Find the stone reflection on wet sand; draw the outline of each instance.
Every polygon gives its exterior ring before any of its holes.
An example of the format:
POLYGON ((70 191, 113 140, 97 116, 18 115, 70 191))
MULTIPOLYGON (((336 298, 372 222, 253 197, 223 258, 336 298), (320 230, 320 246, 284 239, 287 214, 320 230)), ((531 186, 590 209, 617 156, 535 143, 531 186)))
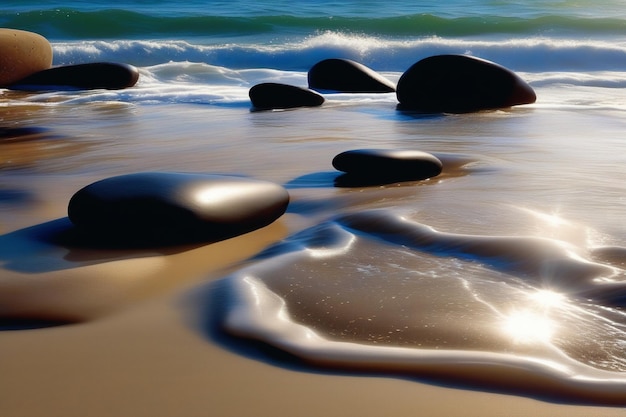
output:
POLYGON ((17 125, 8 124, 0 126, 0 170, 29 168, 38 166, 41 161, 50 160, 76 155, 84 152, 86 144, 77 143, 68 138, 63 139, 56 135, 50 130, 43 127, 26 125, 17 125))
POLYGON ((195 280, 203 280, 212 274, 223 274, 225 270, 253 255, 267 245, 276 242, 285 233, 284 225, 279 222, 247 234, 207 245, 200 243, 165 247, 125 247, 118 245, 103 246, 97 239, 89 240, 78 233, 66 217, 56 220, 0 235, 0 245, 3 249, 0 254, 0 329, 22 329, 53 326, 62 323, 82 322, 95 319, 131 306, 138 301, 164 294, 195 280))
POLYGON ((234 295, 233 305, 225 314, 225 330, 235 335, 260 340, 297 356, 307 362, 332 367, 439 377, 502 389, 513 389, 534 395, 541 386, 541 395, 568 398, 584 402, 624 404, 626 358, 623 353, 623 340, 626 335, 626 316, 614 304, 615 296, 601 297, 621 284, 625 272, 616 267, 590 261, 575 253, 579 249, 568 243, 548 239, 442 234, 390 211, 378 211, 341 217, 290 238, 271 251, 274 257, 268 257, 229 278, 226 283, 234 295), (595 291, 597 298, 592 300, 585 295, 586 290, 595 291), (608 288, 601 278, 614 279, 608 288), (548 272, 559 279, 547 280, 548 272))

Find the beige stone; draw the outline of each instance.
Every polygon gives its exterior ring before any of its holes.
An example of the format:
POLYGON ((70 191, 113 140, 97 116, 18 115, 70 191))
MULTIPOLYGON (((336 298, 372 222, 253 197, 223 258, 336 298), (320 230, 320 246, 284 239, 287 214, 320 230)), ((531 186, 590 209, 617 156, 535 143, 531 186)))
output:
POLYGON ((0 86, 8 85, 17 81, 31 74, 51 67, 53 53, 52 48, 47 39, 36 33, 19 30, 0 28, 0 86))

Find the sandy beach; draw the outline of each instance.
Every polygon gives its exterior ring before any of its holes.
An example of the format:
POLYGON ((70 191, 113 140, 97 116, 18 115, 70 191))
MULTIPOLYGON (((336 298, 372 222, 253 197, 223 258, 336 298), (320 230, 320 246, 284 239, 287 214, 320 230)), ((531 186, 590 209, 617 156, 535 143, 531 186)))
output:
POLYGON ((184 301, 190 294, 179 290, 173 294, 135 303, 110 316, 91 322, 31 331, 5 331, 0 334, 2 379, 0 410, 4 416, 120 416, 124 415, 157 417, 184 416, 378 416, 382 415, 403 416, 425 415, 432 416, 622 416, 622 409, 554 404, 515 396, 452 388, 394 377, 342 375, 330 372, 307 372, 269 364, 231 352, 202 336, 189 322, 184 301))

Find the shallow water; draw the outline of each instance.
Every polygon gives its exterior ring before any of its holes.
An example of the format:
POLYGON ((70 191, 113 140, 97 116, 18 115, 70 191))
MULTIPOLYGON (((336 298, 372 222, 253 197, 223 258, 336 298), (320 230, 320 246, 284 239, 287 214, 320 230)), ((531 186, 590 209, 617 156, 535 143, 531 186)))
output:
MULTIPOLYGON (((246 106, 222 107, 101 103, 43 106, 5 113, 5 119, 48 129, 35 139, 3 142, 1 225, 8 233, 0 237, 3 244, 3 285, 5 317, 82 321, 109 314, 139 298, 176 288, 175 281, 161 279, 158 271, 181 272, 181 283, 202 280, 202 271, 214 268, 201 260, 203 248, 142 252, 104 253, 51 246, 35 236, 46 234, 45 221, 64 217, 70 195, 89 182, 122 173, 151 170, 226 173, 249 176, 284 184, 292 199, 283 223, 289 236, 223 279, 235 294, 224 329, 239 336, 257 338, 323 366, 441 376, 471 383, 485 383, 532 395, 532 383, 521 384, 512 368, 523 370, 525 380, 547 378, 545 393, 586 402, 620 403, 626 361, 622 353, 626 319, 622 308, 625 253, 623 214, 625 208, 621 110, 557 109, 549 104, 463 115, 417 116, 398 112, 387 96, 373 102, 330 101, 322 108, 272 112, 250 112, 246 106), (338 172, 329 164, 333 156, 345 150, 365 147, 417 149, 435 154, 444 162, 443 174, 429 180, 368 187, 334 187, 338 172), (473 364, 474 381, 466 371, 452 372, 445 364, 473 364), (280 322, 314 336, 302 338, 298 331, 268 332, 280 322), (358 344, 347 357, 335 349, 337 343, 358 344), (130 274, 108 276, 116 262, 130 274), (85 285, 96 270, 98 287, 85 285), (120 283, 134 273, 133 286, 120 283), (56 294, 53 301, 40 298, 51 291, 56 294)), ((235 256, 229 271, 245 258, 235 256)))

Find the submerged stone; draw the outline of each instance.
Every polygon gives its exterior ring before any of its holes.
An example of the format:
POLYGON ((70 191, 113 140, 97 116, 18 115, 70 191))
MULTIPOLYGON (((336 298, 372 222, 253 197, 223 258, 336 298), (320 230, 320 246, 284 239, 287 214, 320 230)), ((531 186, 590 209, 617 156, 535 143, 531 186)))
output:
POLYGON ((302 107, 313 107, 322 105, 325 100, 323 96, 311 90, 295 86, 277 83, 264 83, 253 86, 249 91, 249 96, 254 108, 258 110, 284 109, 302 107))
POLYGON ((433 155, 425 152, 412 150, 376 149, 358 149, 340 153, 333 159, 332 164, 337 170, 345 172, 346 175, 338 178, 338 186, 381 184, 400 181, 422 180, 436 176, 442 172, 443 166, 441 161, 433 155))
POLYGON ((13 83, 36 72, 50 68, 52 64, 53 51, 51 45, 47 39, 38 34, 26 31, 10 29, 0 29, 0 86, 5 86, 13 83))
POLYGON ((433 113, 445 112, 452 113, 462 113, 482 110, 504 108, 517 105, 535 103, 536 95, 532 88, 515 73, 495 63, 482 59, 464 55, 438 55, 421 60, 409 68, 401 77, 397 86, 397 97, 402 109, 433 113))
POLYGON ((324 90, 353 93, 380 93, 395 92, 395 84, 373 70, 364 65, 354 61, 346 59, 326 59, 315 64, 308 72, 308 80, 309 88, 320 90, 324 90))
POLYGON ((134 86, 138 82, 139 74, 138 69, 131 65, 119 63, 100 62, 83 64, 60 66, 40 71, 18 80, 9 86, 10 89, 32 91, 58 89, 64 89, 68 88, 85 90, 90 89, 122 89, 134 86))
POLYGON ((101 236, 106 239, 126 243, 155 244, 186 243, 200 241, 215 241, 245 233, 270 224, 284 213, 289 201, 289 195, 282 186, 270 182, 238 177, 205 174, 148 172, 131 174, 108 178, 91 184, 78 191, 70 200, 68 208, 69 219, 80 230, 101 236))
POLYGON ((44 128, 31 126, 21 126, 17 127, 7 126, 0 126, 0 144, 5 143, 12 143, 18 141, 23 141, 43 138, 48 131, 48 130, 44 128))

